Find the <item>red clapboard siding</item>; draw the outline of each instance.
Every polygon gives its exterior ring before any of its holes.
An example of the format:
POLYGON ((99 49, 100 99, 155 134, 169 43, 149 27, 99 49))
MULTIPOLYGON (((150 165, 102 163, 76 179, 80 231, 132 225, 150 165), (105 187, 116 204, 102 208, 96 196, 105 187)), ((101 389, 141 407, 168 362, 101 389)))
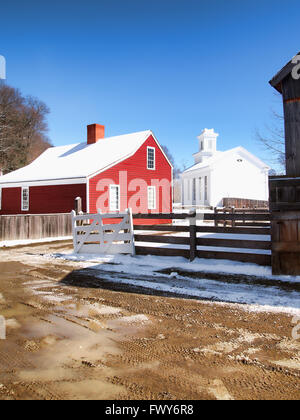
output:
MULTIPOLYGON (((172 177, 172 168, 161 151, 153 137, 151 135, 133 156, 90 179, 89 184, 89 212, 93 213, 97 211, 97 199, 104 191, 97 191, 97 183, 102 179, 111 179, 114 184, 120 185, 120 196, 121 206, 120 210, 123 211, 128 207, 129 199, 138 191, 127 191, 127 200, 123 190, 128 189, 129 182, 139 178, 144 180, 150 187, 152 179, 160 181, 164 179, 169 180, 169 197, 163 193, 162 188, 156 189, 157 208, 151 212, 171 212, 172 208, 172 189, 171 185, 172 177), (147 146, 155 147, 155 170, 151 170, 147 169, 147 146), (127 184, 126 188, 120 184, 119 176, 119 172, 127 172, 127 184)), ((166 223, 169 221, 161 220, 136 220, 135 223, 140 224, 166 223)), ((150 212, 146 203, 143 207, 140 212, 145 213, 150 212)), ((108 201, 107 199, 104 206, 108 207, 108 201)), ((147 203, 147 196, 145 202, 147 203)))
POLYGON ((62 185, 38 186, 30 187, 29 192, 30 197, 29 212, 21 211, 21 188, 2 188, 2 208, 0 212, 0 215, 19 214, 38 214, 61 213, 67 213, 74 209, 74 201, 76 197, 82 197, 83 211, 86 211, 86 184, 76 184, 72 185, 62 185))

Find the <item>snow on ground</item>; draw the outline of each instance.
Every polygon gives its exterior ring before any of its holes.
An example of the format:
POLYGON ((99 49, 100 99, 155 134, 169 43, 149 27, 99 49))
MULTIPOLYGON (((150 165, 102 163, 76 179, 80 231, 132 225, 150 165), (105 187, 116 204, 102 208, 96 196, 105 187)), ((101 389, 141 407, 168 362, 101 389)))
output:
POLYGON ((300 283, 300 276, 278 276, 272 275, 271 267, 267 266, 262 266, 250 263, 245 263, 227 260, 203 259, 197 258, 192 262, 183 257, 150 256, 152 255, 145 256, 115 255, 109 255, 75 254, 71 253, 69 254, 59 255, 63 258, 69 260, 86 262, 90 265, 107 263, 114 264, 114 269, 127 269, 129 274, 149 274, 163 269, 172 268, 179 268, 184 271, 236 274, 261 277, 271 280, 279 280, 283 282, 291 282, 300 283))
POLYGON ((272 276, 270 267, 266 267, 250 264, 221 260, 196 259, 192 262, 180 257, 138 256, 133 257, 126 255, 103 256, 95 255, 57 254, 47 257, 54 257, 84 263, 84 267, 93 270, 93 275, 99 278, 99 282, 103 281, 132 286, 150 290, 214 301, 236 303, 243 303, 246 310, 253 311, 281 312, 300 315, 300 293, 299 289, 300 277, 286 276, 272 276), (238 275, 240 274, 253 279, 253 283, 243 280, 239 282, 227 280, 225 275, 238 275), (224 282, 219 275, 216 279, 206 278, 204 273, 224 273, 224 282), (189 272, 197 273, 197 277, 189 276, 189 272), (166 269, 171 269, 168 273, 157 272, 166 269), (180 275, 176 270, 184 273, 180 275), (254 281, 260 279, 259 283, 254 281))
POLYGON ((72 236, 68 236, 64 237, 54 237, 38 239, 15 240, 4 241, 0 241, 0 248, 7 247, 12 247, 39 243, 52 242, 58 241, 73 240, 72 236))

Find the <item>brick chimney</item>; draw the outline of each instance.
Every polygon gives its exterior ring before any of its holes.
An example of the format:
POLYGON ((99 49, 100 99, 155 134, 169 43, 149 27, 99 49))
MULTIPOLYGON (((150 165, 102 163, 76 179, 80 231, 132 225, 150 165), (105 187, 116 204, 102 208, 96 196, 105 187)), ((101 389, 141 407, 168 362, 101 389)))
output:
POLYGON ((97 143, 97 141, 104 138, 105 134, 105 126, 98 124, 92 124, 87 126, 87 144, 92 144, 97 143))

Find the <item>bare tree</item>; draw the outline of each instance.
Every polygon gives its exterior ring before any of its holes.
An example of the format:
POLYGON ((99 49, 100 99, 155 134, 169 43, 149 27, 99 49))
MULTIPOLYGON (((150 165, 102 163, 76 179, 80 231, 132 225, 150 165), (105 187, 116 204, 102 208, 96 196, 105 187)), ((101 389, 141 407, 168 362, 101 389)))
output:
POLYGON ((5 173, 15 170, 30 163, 51 145, 46 135, 48 129, 46 120, 46 116, 49 112, 48 108, 44 103, 37 99, 30 96, 24 97, 20 91, 1 82, 0 85, 0 168, 5 173))
POLYGON ((256 139, 261 145, 269 154, 270 158, 268 159, 271 166, 275 164, 275 165, 279 167, 279 172, 285 172, 285 146, 284 123, 284 119, 283 115, 271 109, 271 125, 266 125, 266 130, 267 134, 262 134, 260 130, 256 130, 256 139))
POLYGON ((169 150, 167 146, 162 145, 162 148, 164 152, 168 158, 170 162, 173 166, 173 175, 174 179, 177 179, 182 171, 181 170, 176 163, 174 158, 170 151, 169 150))

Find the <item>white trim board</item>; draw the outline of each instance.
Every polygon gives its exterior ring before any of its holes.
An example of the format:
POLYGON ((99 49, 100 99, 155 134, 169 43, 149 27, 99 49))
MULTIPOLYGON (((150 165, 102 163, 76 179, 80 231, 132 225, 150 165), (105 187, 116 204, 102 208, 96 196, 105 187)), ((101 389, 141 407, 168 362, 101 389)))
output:
POLYGON ((41 181, 32 181, 16 182, 4 183, 2 184, 0 180, 0 187, 3 188, 16 188, 25 187, 46 186, 67 185, 86 184, 87 181, 86 178, 72 178, 68 179, 57 179, 41 181))
POLYGON ((232 155, 237 154, 242 158, 247 160, 260 169, 269 170, 270 168, 269 166, 242 146, 239 146, 232 149, 223 152, 217 151, 217 153, 210 158, 202 162, 193 164, 192 166, 183 171, 181 175, 186 175, 192 172, 196 171, 205 170, 210 169, 208 170, 213 170, 215 166, 217 166, 220 161, 226 159, 232 155))

